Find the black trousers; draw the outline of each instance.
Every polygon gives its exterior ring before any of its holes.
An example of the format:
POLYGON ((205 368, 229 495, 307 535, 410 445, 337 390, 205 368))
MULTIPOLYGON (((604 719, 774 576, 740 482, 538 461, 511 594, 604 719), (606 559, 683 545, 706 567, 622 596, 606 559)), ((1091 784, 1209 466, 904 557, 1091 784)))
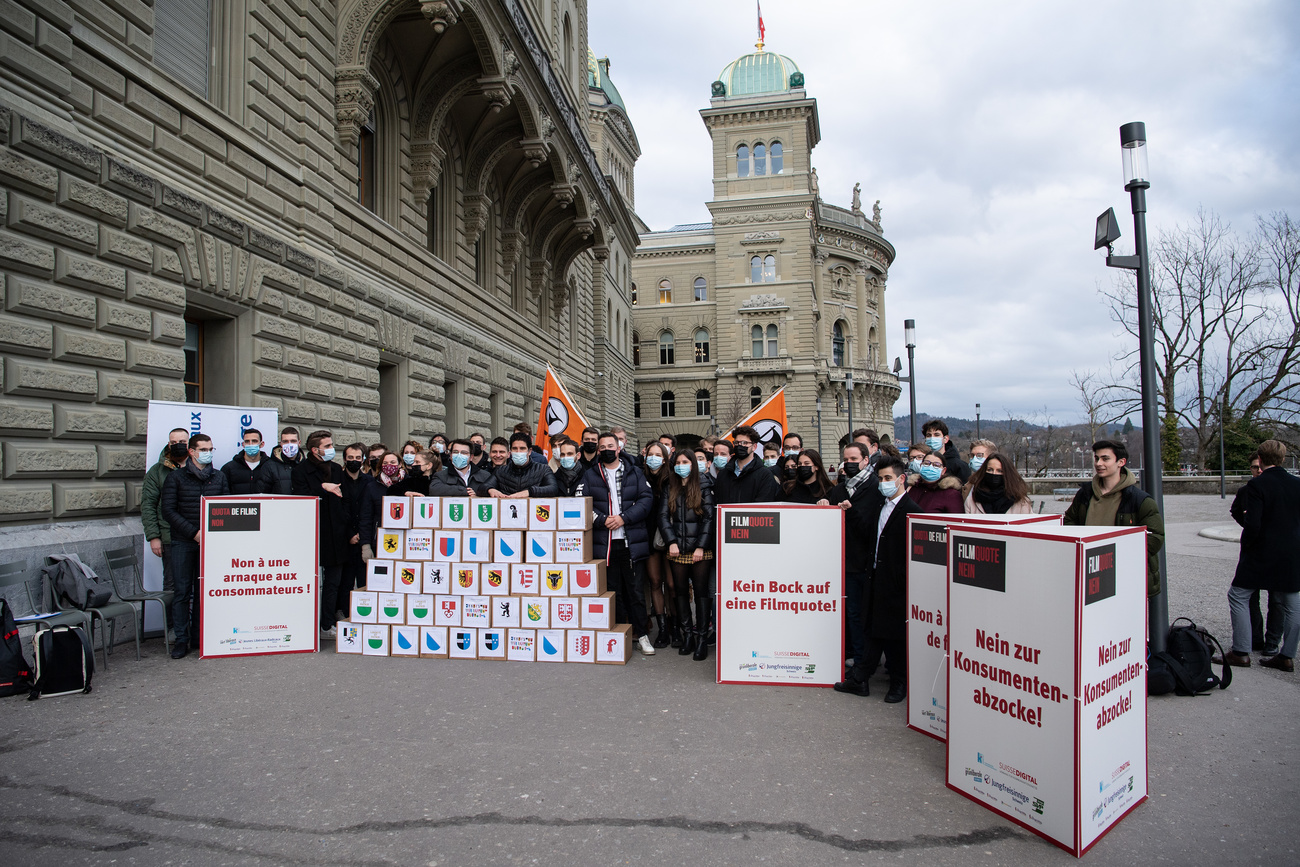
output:
POLYGON ((339 565, 321 567, 320 594, 320 630, 326 631, 332 628, 337 621, 336 614, 340 583, 344 567, 339 565))
POLYGON ((630 556, 630 551, 624 539, 609 541, 609 560, 607 568, 607 578, 608 586, 615 591, 615 611, 618 622, 631 623, 633 640, 646 634, 648 630, 646 607, 640 585, 641 579, 639 564, 634 564, 630 556))
POLYGON ((341 610, 348 611, 350 606, 350 594, 353 589, 365 587, 367 570, 361 555, 361 545, 348 545, 342 569, 341 577, 337 592, 337 607, 341 610))
POLYGON ((861 659, 855 659, 854 665, 849 674, 849 678, 866 683, 875 672, 883 654, 888 673, 890 685, 905 684, 907 667, 906 640, 884 640, 867 635, 864 640, 865 649, 861 659))
POLYGON ((709 629, 709 615, 711 611, 712 593, 710 586, 711 561, 702 560, 697 563, 687 564, 669 563, 673 576, 678 618, 682 629, 687 630, 692 629, 692 615, 690 598, 693 587, 696 608, 695 629, 702 633, 709 629))
POLYGON ((1275 600, 1273 593, 1269 592, 1266 619, 1261 613, 1261 590, 1255 590, 1250 597, 1249 604, 1252 638, 1252 649, 1259 651, 1267 647, 1272 648, 1281 647, 1285 611, 1279 600, 1275 600))

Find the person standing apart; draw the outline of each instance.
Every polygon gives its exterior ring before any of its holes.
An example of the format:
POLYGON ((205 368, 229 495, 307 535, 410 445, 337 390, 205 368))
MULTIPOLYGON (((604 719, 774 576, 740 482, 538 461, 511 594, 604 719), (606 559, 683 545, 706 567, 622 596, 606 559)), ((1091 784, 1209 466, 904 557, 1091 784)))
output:
POLYGON ((188 457, 188 431, 183 428, 175 428, 168 434, 168 443, 161 452, 158 461, 146 473, 141 496, 141 514, 143 530, 152 554, 161 559, 163 568, 163 591, 174 591, 174 583, 170 553, 171 534, 169 524, 161 517, 160 506, 161 492, 166 479, 175 469, 184 464, 188 457))

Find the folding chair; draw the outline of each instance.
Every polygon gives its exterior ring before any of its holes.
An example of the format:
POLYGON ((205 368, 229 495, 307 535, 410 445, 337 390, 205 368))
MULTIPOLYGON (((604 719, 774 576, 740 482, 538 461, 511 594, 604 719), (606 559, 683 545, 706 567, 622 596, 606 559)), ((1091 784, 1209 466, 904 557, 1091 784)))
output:
POLYGON ((145 607, 150 600, 160 605, 163 617, 163 636, 166 650, 170 653, 170 642, 168 630, 174 591, 150 591, 143 588, 140 550, 135 547, 130 546, 123 548, 104 551, 108 576, 118 597, 123 601, 140 604, 141 622, 136 635, 141 635, 145 607))
POLYGON ((33 625, 38 630, 59 625, 81 626, 89 631, 92 623, 90 614, 79 610, 63 611, 41 610, 47 607, 37 603, 43 592, 41 575, 38 569, 29 570, 24 560, 0 564, 0 589, 24 584, 28 610, 32 613, 20 616, 15 615, 15 620, 18 625, 33 625))
MULTIPOLYGON (((115 591, 111 595, 109 601, 103 605, 88 608, 84 611, 89 617, 91 622, 90 635, 92 649, 94 645, 94 623, 97 618, 102 623, 101 636, 101 645, 104 651, 104 671, 108 671, 108 656, 111 651, 115 632, 115 622, 117 618, 129 615, 132 619, 138 661, 140 657, 140 639, 139 616, 133 604, 119 599, 115 591)), ((63 607, 56 594, 53 602, 62 612, 79 611, 79 609, 68 609, 63 607)), ((57 562, 53 557, 46 557, 45 562, 47 566, 57 562)))

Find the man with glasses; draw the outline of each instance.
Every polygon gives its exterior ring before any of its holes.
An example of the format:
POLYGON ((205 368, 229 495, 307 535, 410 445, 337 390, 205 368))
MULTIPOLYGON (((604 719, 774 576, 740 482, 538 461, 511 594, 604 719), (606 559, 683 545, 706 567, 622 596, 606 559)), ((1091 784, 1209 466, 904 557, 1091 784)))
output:
POLYGON ((732 440, 734 444, 731 461, 723 468, 719 470, 714 485, 714 497, 716 505, 775 502, 780 500, 780 487, 775 478, 759 456, 760 442, 757 431, 749 426, 740 426, 733 431, 732 440))
POLYGON ((454 439, 449 446, 450 453, 447 463, 431 478, 429 486, 429 495, 439 497, 486 496, 489 488, 493 481, 493 475, 487 470, 476 466, 472 460, 473 447, 471 441, 466 439, 454 439))

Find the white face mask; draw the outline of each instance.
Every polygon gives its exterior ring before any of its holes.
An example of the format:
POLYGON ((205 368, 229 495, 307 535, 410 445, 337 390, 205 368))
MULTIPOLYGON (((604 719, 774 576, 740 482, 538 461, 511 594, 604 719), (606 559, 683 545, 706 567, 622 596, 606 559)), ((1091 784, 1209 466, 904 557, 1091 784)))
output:
POLYGON ((283 455, 291 459, 297 456, 299 448, 298 443, 281 443, 281 450, 283 455))

